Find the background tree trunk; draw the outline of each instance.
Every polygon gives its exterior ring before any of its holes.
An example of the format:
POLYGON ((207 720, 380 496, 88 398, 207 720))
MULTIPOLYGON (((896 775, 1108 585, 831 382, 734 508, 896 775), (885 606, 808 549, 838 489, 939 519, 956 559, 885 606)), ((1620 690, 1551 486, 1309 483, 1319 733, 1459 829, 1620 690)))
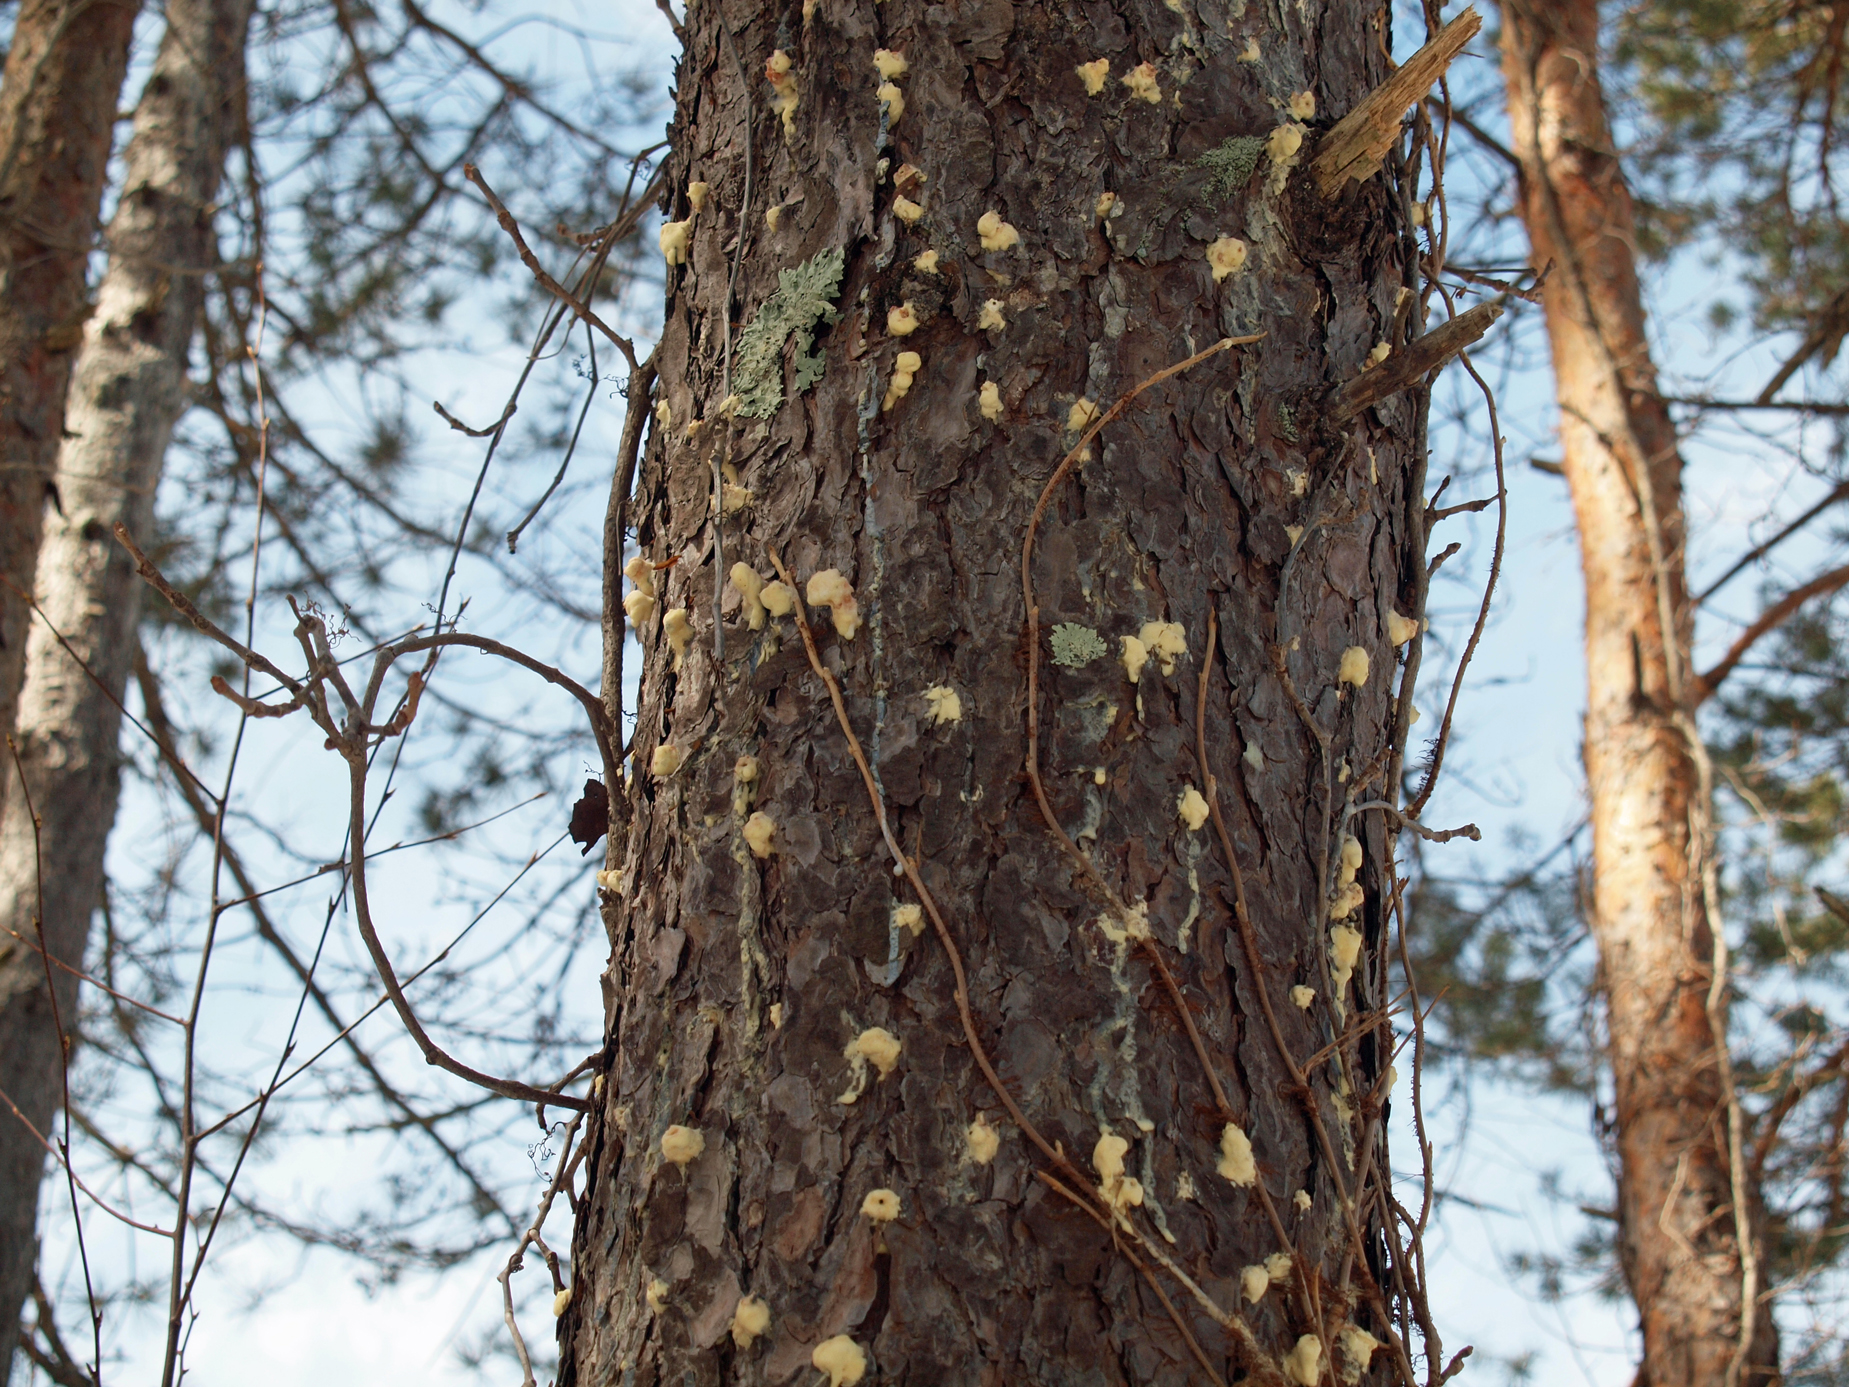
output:
POLYGON ((1412 276, 1384 179, 1324 199, 1257 151, 1297 92, 1341 114, 1387 73, 1373 5, 1307 0, 1274 20, 1218 0, 1116 11, 997 0, 833 0, 800 13, 734 3, 692 7, 679 79, 671 218, 693 217, 688 267, 671 273, 657 416, 633 512, 664 611, 686 609, 693 635, 682 659, 650 615, 626 832, 611 842, 609 1060, 575 1235, 575 1293, 560 1326, 564 1383, 812 1382, 815 1345, 845 1333, 886 1383, 1205 1381, 1177 1327, 1108 1232, 1039 1177, 1095 1192, 1101 1131, 1125 1139, 1144 1247, 1162 1250, 1255 1335, 1245 1349, 1168 1275, 1156 1273, 1215 1372, 1272 1381, 1298 1338, 1356 1320, 1384 1341, 1392 1330, 1368 1288, 1392 1281, 1376 1175, 1386 1166, 1374 1090, 1387 1065, 1381 940, 1390 839, 1379 814, 1361 815, 1364 952, 1341 1018, 1331 1004, 1326 924, 1345 803, 1376 797, 1395 735, 1390 607, 1414 610, 1423 569, 1422 395, 1397 395, 1339 431, 1326 393, 1360 374, 1412 276), (1008 1094, 1061 1157, 1037 1149, 1009 1116, 966 1042, 950 958, 894 866, 826 691, 789 619, 754 633, 727 589, 723 661, 714 658, 714 581, 738 559, 772 579, 774 552, 800 581, 831 567, 851 578, 862 626, 850 641, 810 609, 903 851, 916 858, 966 966, 972 1023, 1008 1094), (839 321, 817 336, 827 372, 811 393, 773 362, 787 399, 766 421, 726 417, 721 401, 765 382, 727 343, 793 268, 845 247, 839 321), (1264 342, 1217 355, 1144 395, 1054 495, 1035 549, 1041 760, 1053 814, 1100 874, 1090 879, 1045 821, 1022 771, 1028 703, 1021 549, 1031 513, 1085 414, 1216 338, 1264 331, 1264 342), (1177 806, 1199 775, 1195 727, 1211 611, 1221 636, 1205 689, 1207 752, 1252 907, 1258 974, 1233 923, 1231 873, 1209 825, 1191 832, 1177 806), (1150 622, 1179 623, 1188 654, 1130 683, 1119 651, 1150 622), (1229 1116, 1250 1134, 1267 1198, 1216 1173, 1229 1116), (1350 1028, 1304 1096, 1292 1093, 1260 992, 1298 1062, 1350 1028), (902 51, 904 111, 886 134, 876 93, 875 49, 902 51), (1240 1270, 1289 1249, 1299 1258, 1290 1283, 1247 1305, 1240 1270), (891 1074, 857 1076, 845 1050, 875 1026, 901 1045, 891 1074), (1152 957, 1172 968, 1231 1110, 1223 1113, 1152 957), (715 554, 714 462, 750 491, 715 554), (768 1331, 747 1348, 729 1333, 742 1294, 768 1306, 768 1331), (1148 916, 1154 948, 1126 938, 1097 881, 1148 916), (1250 249, 1245 269, 1215 283, 1206 247, 1234 235, 1250 249), (670 1124, 699 1130, 703 1151, 684 1166, 663 1159, 670 1124), (990 211, 1019 231, 1019 246, 985 251, 977 227, 990 211), (771 856, 755 857, 742 830, 750 812, 774 821, 771 856), (882 411, 902 351, 920 357, 909 392, 882 411), (863 1199, 881 1187, 899 1196, 895 1223, 863 1217, 863 1199), (977 1121, 1001 1134, 999 1155, 979 1162, 966 1130, 977 1121), (1373 657, 1360 688, 1337 683, 1350 646, 1373 657), (927 689, 957 695, 961 720, 933 721, 927 689), (1122 79, 1146 61, 1160 94, 1144 101, 1122 79), (1074 69, 1102 57, 1109 75, 1093 97, 1074 69), (767 102, 795 83, 789 136, 767 102), (744 241, 735 309, 726 312, 734 238, 744 241), (1338 1192, 1365 1184, 1351 1237, 1338 1192), (896 191, 924 207, 915 225, 894 219, 896 191), (650 773, 658 747, 684 754, 675 774, 650 773), (889 313, 908 304, 920 326, 900 340, 889 313), (766 86, 766 63, 781 49, 792 66, 766 86))
MULTIPOLYGON (((96 243, 96 225, 138 0, 22 0, 0 83, 0 735, 14 727, 31 615, 29 601, 51 481, 64 424, 66 386, 90 307, 86 300, 85 264, 96 243)), ((14 776, 9 774, 0 801, 10 796, 14 776)))
MULTIPOLYGON (((1595 869, 1591 927, 1598 946, 1615 1100, 1621 1262, 1641 1317, 1644 1357, 1638 1381, 1656 1387, 1768 1380, 1776 1375, 1779 1348, 1768 1302, 1760 1301, 1742 1335, 1743 1260, 1730 1169, 1726 1100, 1708 1005, 1715 947, 1701 873, 1707 806, 1693 716, 1702 694, 1690 666, 1693 613, 1686 586, 1680 455, 1649 352, 1635 262, 1633 205, 1613 147, 1600 81, 1596 0, 1504 0, 1503 44, 1510 119, 1522 171, 1522 207, 1536 266, 1554 266, 1545 294, 1566 475, 1577 516, 1585 586, 1588 696, 1584 752, 1592 805, 1595 869)), ((1758 1199, 1748 1190, 1746 1248, 1757 1256, 1758 1199)))
MULTIPOLYGON (((73 376, 56 474, 63 510, 50 518, 38 564, 37 598, 49 622, 32 621, 17 722, 18 753, 37 826, 16 786, 0 811, 0 922, 10 933, 0 947, 0 1086, 41 1131, 49 1133, 61 1090, 61 1057, 40 938, 61 963, 81 968, 92 914, 101 902, 103 854, 117 803, 119 703, 133 659, 140 584, 112 529, 120 521, 146 546, 152 539, 154 495, 166 446, 187 398, 187 358, 214 252, 213 208, 243 91, 245 38, 251 0, 167 0, 167 29, 135 116, 119 203, 107 230, 108 264, 73 376)), ((45 1152, 11 1115, 0 1127, 0 1363, 11 1363, 20 1306, 31 1284, 37 1199, 45 1152)), ((76 978, 55 967, 58 1015, 68 1044, 75 1039, 76 978)))

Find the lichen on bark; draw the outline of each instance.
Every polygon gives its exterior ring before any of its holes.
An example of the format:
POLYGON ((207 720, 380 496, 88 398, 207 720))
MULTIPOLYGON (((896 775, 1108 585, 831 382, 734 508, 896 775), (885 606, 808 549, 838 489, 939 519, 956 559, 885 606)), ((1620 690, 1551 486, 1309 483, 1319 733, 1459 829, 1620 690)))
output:
POLYGON ((786 343, 794 337, 794 390, 799 394, 811 388, 825 374, 825 359, 813 350, 816 331, 836 321, 835 303, 844 266, 844 253, 840 248, 824 249, 804 264, 779 272, 777 290, 767 299, 740 336, 735 382, 741 416, 761 418, 774 414, 784 401, 782 355, 786 343))

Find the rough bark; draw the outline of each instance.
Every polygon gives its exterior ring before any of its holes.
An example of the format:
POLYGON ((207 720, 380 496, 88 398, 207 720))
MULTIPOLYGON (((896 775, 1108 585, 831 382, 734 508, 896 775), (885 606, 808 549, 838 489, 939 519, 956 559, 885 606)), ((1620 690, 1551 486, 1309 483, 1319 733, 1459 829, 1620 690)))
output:
MULTIPOLYGON (((1389 608, 1411 611, 1423 568, 1421 396, 1385 399, 1338 431, 1326 403, 1388 331, 1403 278, 1401 223, 1381 177, 1327 198, 1263 160, 1220 201, 1199 158, 1233 136, 1267 137, 1296 92, 1340 116, 1387 74, 1372 4, 1310 0, 1274 15, 1217 0, 1123 5, 848 0, 776 10, 735 1, 691 6, 677 95, 673 219, 689 217, 688 184, 709 184, 684 269, 671 270, 656 419, 633 509, 663 609, 649 617, 627 830, 610 844, 608 1048, 575 1237, 573 1297, 560 1323, 563 1383, 815 1383, 814 1346, 845 1333, 881 1382, 1106 1384, 1208 1381, 1162 1305, 1108 1232, 1039 1177, 1096 1192, 1100 1132, 1118 1134, 1147 1197, 1132 1222, 1254 1335, 1245 1348, 1171 1277, 1155 1273, 1217 1374, 1272 1382, 1297 1339, 1350 1319, 1390 1337, 1366 1288, 1391 1277, 1372 1197, 1349 1238, 1336 1189, 1385 1164, 1372 1088, 1387 1066, 1379 1012, 1389 833, 1377 812, 1361 815, 1364 953, 1340 1019, 1331 1004, 1326 916, 1344 803, 1386 764, 1395 731, 1389 608), (919 898, 896 870, 834 711, 790 619, 751 631, 736 591, 724 590, 724 659, 715 659, 714 454, 751 496, 723 525, 724 564, 846 574, 864 623, 850 640, 809 609, 904 853, 916 857, 966 967, 972 1025, 1012 1100, 1076 1171, 1032 1145, 984 1078, 963 1030, 951 960, 927 917, 916 936, 896 911, 919 898), (1043 818, 1024 773, 1028 649, 1020 561, 1029 515, 1068 447, 1075 400, 1110 404, 1152 373, 1224 336, 1269 334, 1155 387, 1106 431, 1050 504, 1035 551, 1041 763, 1054 816, 1123 902, 1141 904, 1228 1100, 1223 1113, 1165 984, 1043 818), (840 320, 816 337, 827 372, 764 420, 724 417, 726 322, 750 323, 786 271, 844 248, 840 320), (1188 786, 1217 793, 1244 876, 1261 975, 1233 923, 1233 877, 1209 826, 1190 832, 1177 807, 1188 786), (1351 1029, 1306 1092, 1332 1142, 1321 1147, 1264 1018, 1262 991, 1297 1062, 1351 1029), (1153 658, 1132 685, 1119 652, 1149 621, 1180 624, 1188 650, 1167 676, 1153 658), (1227 1119, 1249 1132, 1272 1205, 1216 1172, 1227 1119), (860 1091, 846 1048, 873 1026, 899 1039, 897 1066, 860 1091), (904 52, 903 115, 884 131, 873 60, 876 48, 904 52), (1247 1305, 1240 1270, 1294 1248, 1292 1282, 1247 1305), (1214 787, 1197 772, 1195 727, 1211 611, 1220 631, 1203 712, 1214 787), (762 74, 781 48, 799 98, 787 139, 762 74), (1109 649, 1080 665, 1054 663, 1057 625, 1098 632, 1109 649), (1205 251, 1220 236, 1244 238, 1250 261, 1216 284, 1205 251), (768 1305, 769 1329, 747 1348, 730 1333, 742 1294, 768 1305), (684 1166, 663 1159, 670 1124, 699 1130, 704 1149, 684 1166), (1018 247, 985 252, 977 224, 991 210, 1019 231, 1018 247), (908 392, 883 411, 900 351, 922 358, 908 392), (693 639, 677 661, 661 623, 673 608, 688 612, 693 639), (979 1118, 1002 1137, 992 1162, 975 1160, 966 1129, 979 1118), (775 822, 769 857, 754 856, 743 829, 755 812, 775 822), (899 1196, 898 1220, 875 1224, 861 1206, 880 1187, 899 1196), (1360 688, 1337 684, 1345 649, 1373 656, 1360 688), (1139 100, 1121 79, 1152 62, 1161 101, 1139 100), (961 720, 933 721, 925 694, 954 689, 961 720), (1109 80, 1090 98, 1074 68, 1104 57, 1109 80), (888 313, 909 303, 920 326, 899 340, 888 313), (743 236, 736 308, 725 311, 732 254, 743 236), (925 209, 913 225, 894 218, 897 190, 925 209), (674 774, 651 773, 662 746, 685 753, 674 774), (983 383, 998 386, 999 419, 980 412, 983 383), (994 299, 1007 326, 979 326, 994 299)), ((1388 1380, 1393 1351, 1382 1348, 1361 1380, 1388 1380)))
POLYGON ((1618 1167, 1621 1262, 1640 1314, 1644 1353, 1638 1381, 1656 1387, 1768 1380, 1776 1376, 1778 1351, 1769 1302, 1760 1297, 1742 1334, 1741 1304, 1760 1235, 1756 1194, 1746 1189, 1747 1217, 1737 1220, 1728 1135, 1728 1104, 1715 1035, 1725 1027, 1724 998, 1710 1011, 1715 941, 1702 877, 1707 801, 1693 715, 1701 693, 1689 665, 1694 616, 1686 585, 1682 466, 1672 422, 1657 389, 1635 261, 1632 201, 1614 150, 1600 80, 1596 0, 1504 0, 1504 66, 1524 215, 1536 265, 1553 264, 1544 305, 1555 370, 1563 466, 1577 516, 1586 598, 1585 645, 1589 684, 1584 755, 1592 806, 1595 870, 1590 916, 1605 1003, 1618 1167))
MULTIPOLYGON (((37 599, 45 618, 31 624, 17 724, 19 770, 0 816, 0 961, 0 1086, 41 1132, 50 1133, 61 1090, 61 1054, 46 973, 56 979, 56 1009, 68 1043, 74 1037, 77 979, 65 968, 45 964, 39 940, 61 964, 81 968, 93 912, 101 902, 103 854, 116 807, 120 703, 133 659, 140 584, 112 531, 119 521, 147 545, 163 455, 186 398, 186 369, 213 246, 213 209, 241 91, 250 0, 167 0, 167 29, 136 113, 124 161, 123 191, 106 233, 109 259, 73 375, 55 476, 63 511, 49 516, 37 571, 37 599), (36 827, 17 786, 21 771, 37 818, 36 827)), ((37 1198, 46 1152, 11 1115, 0 1126, 0 1363, 10 1363, 21 1302, 30 1288, 37 1198)))
POLYGON ((23 0, 0 81, 0 736, 13 730, 23 670, 36 562, 64 421, 67 382, 88 314, 85 275, 87 258, 95 247, 97 219, 138 0, 23 0))

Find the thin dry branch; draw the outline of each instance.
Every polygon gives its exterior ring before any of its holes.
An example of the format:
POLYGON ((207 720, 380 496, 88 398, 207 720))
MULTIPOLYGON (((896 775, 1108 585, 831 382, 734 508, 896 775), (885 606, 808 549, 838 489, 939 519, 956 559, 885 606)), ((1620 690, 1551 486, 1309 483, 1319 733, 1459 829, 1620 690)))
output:
POLYGON ((173 586, 134 541, 125 526, 119 523, 114 528, 115 538, 129 553, 135 562, 137 573, 198 631, 235 654, 242 663, 269 676, 293 694, 303 693, 303 685, 262 656, 222 630, 201 613, 186 595, 173 586))
POLYGON ((538 1244, 546 1258, 554 1280, 556 1305, 559 1296, 569 1301, 569 1293, 560 1281, 557 1256, 543 1243, 542 1232, 557 1194, 569 1185, 572 1176, 588 1149, 588 1142, 573 1149, 573 1142, 584 1116, 581 1112, 571 1119, 566 1130, 557 1168, 540 1200, 533 1221, 522 1234, 507 1262, 497 1277, 503 1288, 503 1319, 509 1330, 523 1374, 521 1387, 536 1387, 529 1352, 518 1325, 511 1287, 511 1277, 523 1268, 525 1252, 529 1245, 538 1244))
POLYGON ((1691 694, 1691 705, 1697 707, 1711 695, 1759 640, 1785 622, 1812 598, 1829 595, 1849 584, 1849 565, 1826 572, 1787 594, 1769 608, 1744 631, 1716 664, 1698 676, 1691 694))
POLYGON ((502 228, 509 234, 522 261, 541 287, 571 309, 577 317, 603 334, 624 356, 632 371, 639 367, 633 344, 609 327, 592 309, 546 271, 526 242, 517 221, 474 164, 465 163, 464 176, 482 191, 502 228))
POLYGON ((1170 1299, 1153 1276, 1136 1255, 1116 1240, 1114 1227, 1089 1203, 1046 1172, 1036 1172, 1037 1177, 1053 1191, 1086 1213, 1108 1233, 1113 1234, 1113 1245, 1144 1278, 1183 1337, 1195 1359, 1218 1387, 1224 1387, 1224 1379, 1213 1367, 1170 1299))
POLYGON ((1664 403, 1691 407, 1703 411, 1740 412, 1765 411, 1814 414, 1824 416, 1838 416, 1849 415, 1849 403, 1811 400, 1793 401, 1727 400, 1696 396, 1672 396, 1660 396, 1664 403))
MULTIPOLYGON (((1476 370, 1467 353, 1460 353, 1461 364, 1482 393, 1488 413, 1496 484, 1497 524, 1488 576, 1475 622, 1455 670, 1445 709, 1421 788, 1407 806, 1403 814, 1416 820, 1436 788, 1466 673, 1485 632, 1506 549, 1508 513, 1505 450, 1494 391, 1476 370)), ((1458 547, 1453 545, 1433 563, 1433 569, 1458 547)))
POLYGON ((1747 567, 1764 556, 1831 506, 1849 499, 1849 481, 1835 486, 1822 498, 1772 536, 1743 555, 1718 577, 1706 586, 1693 600, 1698 607, 1747 567))
POLYGON ((796 593, 793 617, 812 669, 826 686, 850 752, 860 772, 878 826, 894 860, 919 897, 947 953, 956 983, 954 998, 965 1038, 985 1079, 1019 1127, 1050 1162, 1082 1183, 1084 1178, 1060 1149, 1049 1143, 1020 1108, 994 1068, 975 1025, 969 1002, 967 981, 962 954, 927 887, 891 830, 883 800, 858 738, 853 731, 837 681, 822 662, 807 620, 801 592, 775 549, 766 551, 781 580, 796 593))
MULTIPOLYGON (((1271 973, 1262 960, 1245 893, 1243 872, 1220 808, 1217 777, 1213 775, 1206 754, 1204 710, 1211 672, 1212 655, 1217 642, 1217 616, 1210 607, 1207 652, 1203 659, 1196 723, 1197 757, 1210 816, 1233 886, 1233 912, 1243 951, 1252 974, 1270 1038, 1291 1080, 1291 1090, 1302 1104, 1323 1157, 1328 1178, 1334 1183, 1353 1255, 1366 1267, 1365 1245, 1353 1200, 1341 1172, 1341 1167, 1306 1072, 1291 1051, 1279 1023, 1267 983, 1271 973)), ((1390 1332, 1389 1341, 1405 1383, 1416 1381, 1410 1359, 1401 1337, 1390 1332)), ((1383 1296, 1371 1274, 1364 1274, 1363 1286, 1384 1324, 1392 1324, 1383 1296)), ((1291 1247, 1300 1284, 1307 1284, 1312 1267, 1291 1247)), ((1326 1361, 1329 1344, 1326 1329, 1318 1322, 1318 1332, 1324 1343, 1326 1361)))
POLYGON ((1757 406, 1769 406, 1776 394, 1796 372, 1815 356, 1821 354, 1826 364, 1833 359, 1849 327, 1849 287, 1837 293, 1821 311, 1797 349, 1781 366, 1753 402, 1757 406))
POLYGON ((91 1190, 70 1165, 67 1149, 55 1144, 39 1131, 4 1091, 0 1089, 0 1101, 65 1172, 74 1185, 100 1209, 127 1226, 162 1237, 173 1238, 173 1231, 139 1221, 116 1209, 91 1190))
POLYGON ((117 537, 136 559, 138 572, 207 635, 247 658, 247 668, 262 669, 294 692, 327 736, 328 747, 340 751, 349 764, 350 810, 349 860, 358 929, 395 1010, 428 1063, 501 1096, 579 1111, 588 1111, 589 1101, 551 1089, 487 1074, 456 1060, 429 1036, 410 1004, 372 920, 365 873, 367 820, 365 805, 369 753, 374 737, 397 736, 408 727, 418 691, 440 649, 450 646, 474 648, 521 665, 572 694, 584 708, 605 763, 606 775, 613 775, 619 763, 609 719, 601 700, 556 668, 494 640, 461 633, 413 636, 379 651, 363 701, 355 698, 326 654, 326 634, 320 619, 311 612, 298 613, 297 635, 309 659, 307 682, 297 681, 211 623, 179 594, 118 524, 117 537), (404 704, 386 724, 374 724, 371 719, 386 674, 398 657, 430 651, 432 662, 412 678, 404 704), (345 724, 336 722, 318 690, 323 680, 333 678, 351 712, 345 724))
MULTIPOLYGON (((894 860, 916 892, 946 950, 956 983, 954 999, 965 1038, 985 1079, 1019 1128, 1053 1165, 1083 1190, 1090 1186, 1060 1146, 1051 1145, 1027 1117, 999 1077, 974 1026, 962 956, 935 901, 915 867, 893 835, 875 779, 848 718, 838 683, 822 662, 807 620, 800 592, 778 554, 772 549, 768 555, 781 580, 798 593, 793 615, 812 669, 827 687, 840 726, 860 774, 881 831, 894 860)), ((1126 1220, 1116 1226, 1175 1275, 1216 1321, 1226 1325, 1230 1317, 1126 1220)), ((1255 1364, 1275 1375, 1277 1368, 1251 1338, 1248 1327, 1235 1321, 1253 1350, 1255 1364)), ((1063 1193, 1111 1228, 1100 1206, 1059 1187, 1063 1193)), ((1181 1322, 1164 1294, 1161 1298, 1179 1326, 1181 1322)), ((1039 1177, 1058 1187, 1046 1172, 1036 1172, 1039 1177)))
POLYGON ((448 423, 451 429, 473 438, 487 437, 498 433, 517 411, 517 402, 511 399, 504 408, 502 415, 494 424, 481 428, 473 428, 455 415, 439 401, 432 401, 433 410, 448 423))

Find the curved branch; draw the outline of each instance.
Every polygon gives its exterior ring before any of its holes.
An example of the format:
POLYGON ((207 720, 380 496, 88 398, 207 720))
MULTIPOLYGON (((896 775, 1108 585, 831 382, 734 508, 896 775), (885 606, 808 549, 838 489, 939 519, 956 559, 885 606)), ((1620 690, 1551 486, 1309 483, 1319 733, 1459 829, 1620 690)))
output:
POLYGON ((606 778, 613 778, 620 766, 620 755, 613 722, 601 699, 562 671, 516 648, 490 638, 461 632, 414 635, 381 651, 365 695, 363 716, 369 719, 386 671, 401 656, 452 646, 472 648, 507 660, 529 670, 570 694, 585 709, 605 764, 606 778))
POLYGON ((591 1111, 591 1101, 516 1080, 500 1078, 471 1068, 447 1053, 429 1036, 410 1004, 372 920, 366 870, 366 817, 365 792, 367 769, 366 749, 363 744, 346 750, 350 768, 350 837, 351 879, 356 925, 397 1015, 429 1064, 503 1097, 581 1112, 591 1111))
POLYGON ((1743 632, 1717 664, 1699 676, 1692 692, 1691 707, 1699 707, 1716 689, 1761 638, 1782 624, 1810 599, 1831 594, 1849 584, 1849 565, 1829 571, 1787 594, 1769 608, 1743 632))
POLYGON ((572 310, 576 316, 599 331, 621 352, 633 372, 639 368, 633 345, 604 322, 599 315, 544 269, 522 234, 517 221, 474 164, 465 162, 463 169, 465 177, 479 188, 489 203, 500 225, 510 236, 522 261, 542 288, 572 310))
POLYGON ((1696 606, 1702 604, 1745 568, 1763 556, 1806 525, 1830 506, 1849 498, 1849 482, 1840 483, 1811 507, 1771 537, 1744 554, 1720 576, 1706 586, 1694 599, 1696 606))

